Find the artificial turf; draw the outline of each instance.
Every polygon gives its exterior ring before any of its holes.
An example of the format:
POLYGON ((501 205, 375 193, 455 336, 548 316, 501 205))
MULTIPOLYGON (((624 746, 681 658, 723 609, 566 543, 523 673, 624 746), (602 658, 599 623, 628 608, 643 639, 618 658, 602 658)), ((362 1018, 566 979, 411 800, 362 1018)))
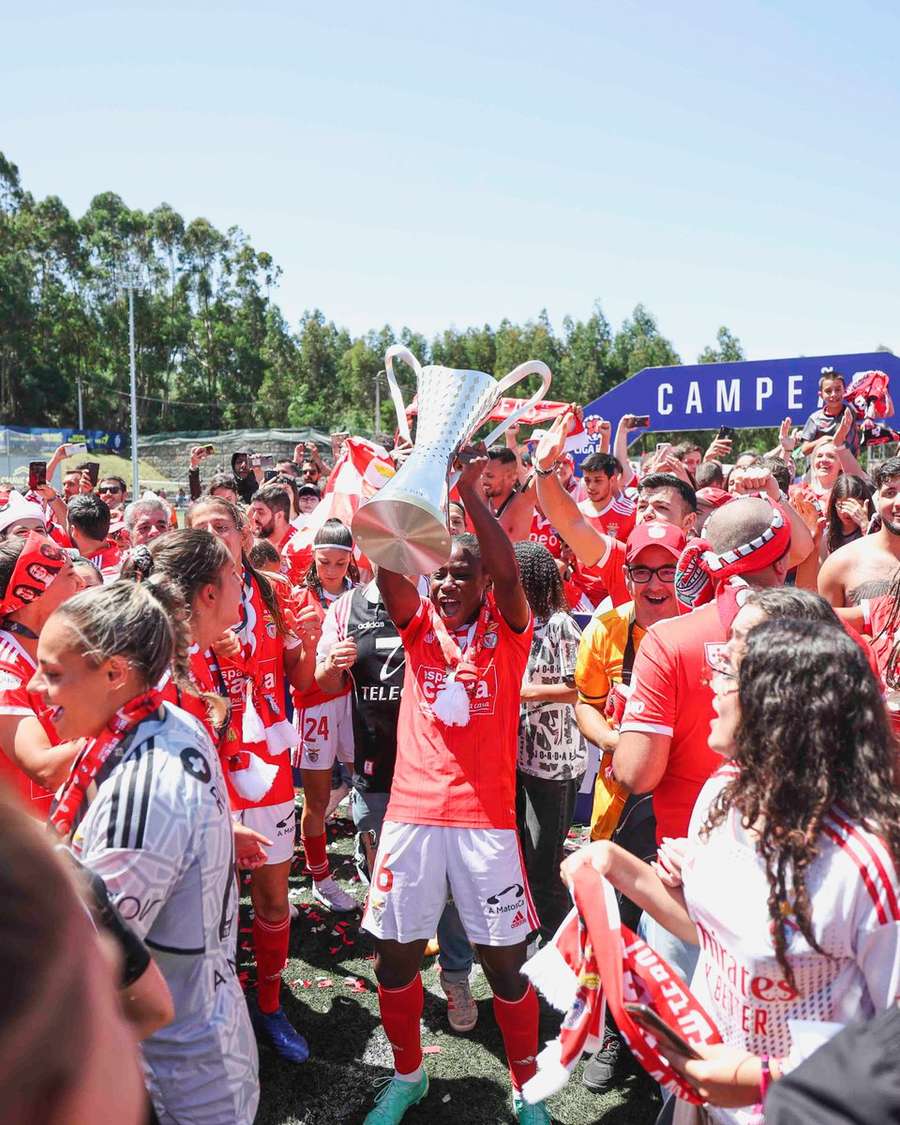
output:
MULTIPOLYGON (((301 911, 292 926, 290 959, 283 977, 282 1004, 290 1020, 307 1037, 311 1048, 311 1060, 300 1066, 283 1063, 265 1043, 260 1045, 260 1106, 255 1125, 330 1125, 338 1122, 360 1124, 374 1101, 374 1080, 393 1074, 391 1052, 380 1023, 370 940, 359 928, 360 915, 332 915, 312 901, 309 879, 299 849, 291 872, 291 899, 301 911)), ((477 963, 470 982, 480 1013, 476 1029, 462 1036, 450 1032, 446 1017, 446 1002, 439 985, 436 958, 429 958, 424 967, 425 1005, 422 1026, 426 1068, 432 1085, 428 1097, 404 1117, 404 1125, 489 1125, 513 1122, 508 1074, 500 1034, 493 1018, 490 989, 477 963)), ((617 1089, 599 1098, 582 1086, 580 1063, 566 1087, 548 1102, 554 1121, 565 1125, 652 1125, 659 1108, 651 1084, 642 1073, 629 1078, 617 1089)), ((328 825, 329 853, 335 878, 362 903, 366 887, 358 881, 352 861, 353 829, 350 821, 339 816, 328 825)), ((249 901, 242 902, 240 969, 243 982, 251 991, 255 983, 255 967, 249 942, 249 901)), ((557 1034, 560 1016, 541 1002, 541 1045, 557 1034)))

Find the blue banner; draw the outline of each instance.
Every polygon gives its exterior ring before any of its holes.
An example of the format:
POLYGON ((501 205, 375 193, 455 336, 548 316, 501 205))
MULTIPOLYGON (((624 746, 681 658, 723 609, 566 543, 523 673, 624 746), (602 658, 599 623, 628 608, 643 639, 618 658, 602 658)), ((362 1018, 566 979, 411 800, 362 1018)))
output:
MULTIPOLYGON (((818 405, 818 386, 823 366, 843 375, 848 387, 857 372, 876 370, 885 372, 894 382, 895 390, 900 384, 900 358, 888 352, 877 352, 784 359, 645 368, 584 407, 585 427, 592 440, 599 419, 610 420, 614 431, 623 414, 649 415, 652 431, 712 430, 724 425, 736 428, 777 427, 785 417, 790 417, 794 426, 801 426, 818 405)), ((598 442, 590 440, 580 452, 579 457, 593 450, 598 442)), ((634 440, 645 431, 635 431, 634 440)))
POLYGON ((126 443, 126 435, 118 431, 92 430, 81 430, 69 428, 31 427, 8 426, 3 428, 15 433, 35 438, 44 448, 50 451, 65 443, 86 443, 89 453, 102 453, 130 455, 130 442, 126 443), (123 454, 123 449, 128 449, 127 453, 123 454))

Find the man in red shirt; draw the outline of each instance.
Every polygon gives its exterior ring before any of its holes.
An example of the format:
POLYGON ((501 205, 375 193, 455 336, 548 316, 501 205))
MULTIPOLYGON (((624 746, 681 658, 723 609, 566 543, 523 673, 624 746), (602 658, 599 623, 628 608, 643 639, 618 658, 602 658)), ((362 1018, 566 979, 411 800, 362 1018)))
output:
POLYGON ((108 536, 111 519, 110 509, 97 495, 91 493, 74 497, 70 500, 67 511, 67 526, 69 538, 81 555, 96 566, 107 580, 112 580, 117 576, 122 560, 121 549, 108 536))
MULTIPOLYGON (((608 594, 615 608, 632 600, 624 579, 625 543, 614 536, 598 529, 560 484, 554 469, 564 438, 564 430, 554 433, 555 426, 541 441, 534 455, 538 496, 541 507, 561 538, 573 549, 578 561, 575 579, 595 606, 608 594)), ((670 524, 689 534, 696 520, 697 503, 693 490, 673 474, 651 474, 641 483, 635 518, 637 523, 656 521, 670 524)))
POLYGON ((615 481, 623 470, 617 459, 608 453, 592 453, 582 461, 583 482, 586 498, 578 502, 578 509, 592 527, 624 543, 635 526, 635 501, 615 491, 615 481))
MULTIPOLYGON (((665 837, 686 837, 691 813, 702 785, 722 761, 707 745, 713 715, 711 677, 721 658, 739 601, 735 588, 713 580, 717 590, 713 601, 676 618, 658 622, 647 633, 635 658, 629 694, 613 759, 614 777, 633 793, 652 792, 657 844, 665 837)), ((701 561, 710 572, 740 577, 745 584, 760 587, 781 586, 791 566, 791 525, 783 509, 760 497, 740 497, 714 511, 705 527, 706 548, 701 561)), ((652 923, 644 935, 649 944, 687 977, 696 963, 697 951, 652 923)))
POLYGON ((294 529, 291 525, 291 511, 290 500, 282 485, 265 484, 255 492, 249 507, 250 520, 256 536, 268 540, 281 555, 282 549, 294 533, 294 529))
POLYGON ((379 590, 406 649, 406 669, 398 724, 396 767, 363 924, 376 938, 376 969, 382 1018, 395 1058, 395 1075, 366 1119, 366 1125, 394 1125, 428 1093, 420 1039, 423 992, 419 969, 424 949, 451 893, 470 940, 477 946, 483 968, 494 993, 494 1009, 509 1060, 516 1120, 541 1125, 551 1121, 543 1104, 527 1105, 518 1091, 536 1071, 539 1009, 534 991, 522 973, 527 939, 537 926, 516 833, 515 788, 519 695, 530 648, 532 622, 511 543, 482 498, 479 482, 487 458, 483 447, 462 449, 459 494, 476 533, 455 538, 450 560, 431 577, 430 598, 421 598, 412 580, 381 568, 378 573, 379 590))

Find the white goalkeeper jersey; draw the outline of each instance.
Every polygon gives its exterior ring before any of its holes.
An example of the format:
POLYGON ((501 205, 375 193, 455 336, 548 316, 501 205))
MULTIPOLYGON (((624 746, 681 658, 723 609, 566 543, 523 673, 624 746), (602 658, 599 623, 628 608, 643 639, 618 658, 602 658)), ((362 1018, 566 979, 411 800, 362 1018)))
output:
POLYGON ((191 1125, 248 1125, 255 1117, 258 1100, 258 1069, 256 1043, 236 973, 237 889, 234 871, 233 832, 226 789, 218 756, 201 724, 181 709, 166 702, 164 719, 144 720, 129 740, 121 762, 103 781, 73 837, 72 846, 79 858, 103 879, 120 914, 145 941, 168 984, 175 1006, 175 1022, 151 1035, 142 1045, 151 1095, 160 1121, 191 1125))
MULTIPOLYGON (((886 845, 874 834, 851 821, 837 807, 827 815, 819 843, 820 851, 806 872, 813 935, 824 952, 815 951, 795 926, 789 929, 788 955, 796 982, 790 985, 774 954, 768 905, 769 887, 763 863, 750 833, 741 827, 739 814, 732 809, 724 822, 703 838, 701 834, 711 802, 738 770, 730 763, 715 773, 701 790, 690 824, 688 848, 682 874, 687 909, 699 932, 700 955, 691 988, 716 1023, 724 1042, 763 1056, 786 1057, 792 1048, 788 1019, 848 1023, 893 1005, 900 987, 900 882, 886 845)), ((742 1122, 745 1111, 711 1109, 715 1121, 742 1122)))

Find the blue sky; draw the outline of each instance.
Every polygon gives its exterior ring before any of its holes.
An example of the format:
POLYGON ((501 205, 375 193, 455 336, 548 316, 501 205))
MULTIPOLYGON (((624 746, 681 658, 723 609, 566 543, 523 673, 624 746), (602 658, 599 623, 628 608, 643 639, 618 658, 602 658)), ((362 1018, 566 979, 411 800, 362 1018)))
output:
POLYGON ((284 268, 276 298, 292 321, 315 305, 355 332, 389 323, 431 333, 444 327, 527 319, 546 307, 553 321, 588 315, 596 298, 615 324, 643 300, 688 363, 725 323, 743 340, 749 358, 870 350, 882 342, 900 351, 900 192, 900 91, 895 54, 900 35, 900 8, 887 4, 568 3, 322 4, 295 3, 65 4, 56 1, 4 11, 0 147, 19 166, 24 183, 36 196, 57 193, 77 215, 100 190, 115 190, 132 206, 149 209, 165 199, 188 219, 202 214, 222 228, 238 224, 284 268))

